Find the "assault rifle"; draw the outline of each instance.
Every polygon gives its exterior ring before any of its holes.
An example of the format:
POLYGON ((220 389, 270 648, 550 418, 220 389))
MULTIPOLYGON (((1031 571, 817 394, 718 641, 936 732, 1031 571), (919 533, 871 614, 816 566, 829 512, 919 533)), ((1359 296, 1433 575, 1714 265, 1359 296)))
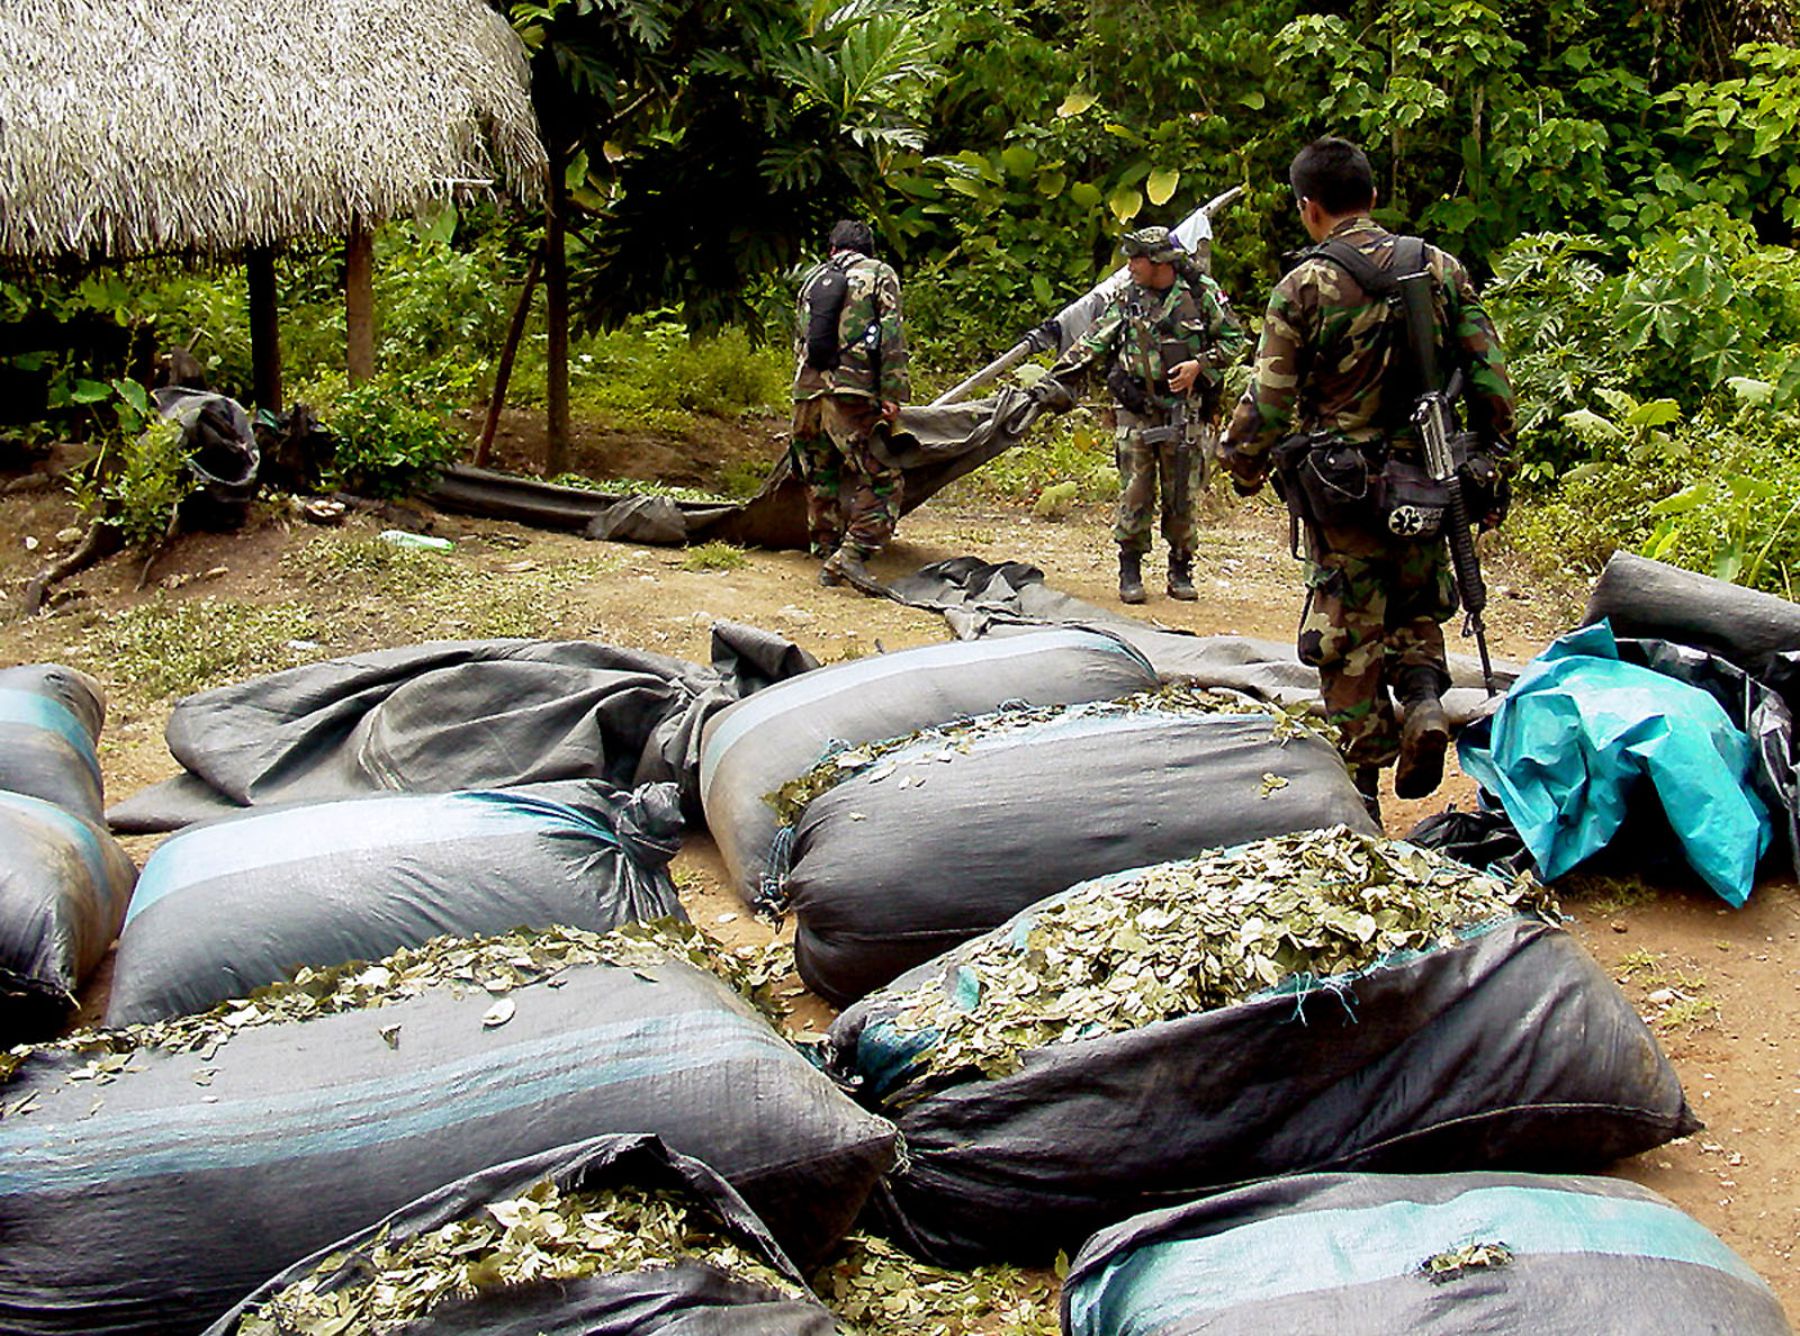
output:
POLYGON ((1447 387, 1440 384, 1429 270, 1422 270, 1397 280, 1407 320, 1408 337, 1419 377, 1420 390, 1412 420, 1421 440, 1426 469, 1447 493, 1444 521, 1455 581, 1465 615, 1463 635, 1476 638, 1487 696, 1495 696, 1496 690, 1482 616, 1488 597, 1475 548, 1454 446, 1457 435, 1453 407, 1460 374, 1447 387))

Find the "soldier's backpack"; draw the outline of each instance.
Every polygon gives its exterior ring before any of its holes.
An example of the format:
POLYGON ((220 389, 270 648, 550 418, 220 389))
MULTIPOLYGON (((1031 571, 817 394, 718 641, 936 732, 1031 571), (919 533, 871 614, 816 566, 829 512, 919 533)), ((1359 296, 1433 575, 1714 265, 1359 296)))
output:
POLYGON ((802 303, 808 313, 805 340, 805 363, 814 370, 825 371, 837 369, 840 359, 839 323, 848 288, 845 266, 835 256, 817 269, 802 296, 802 303))

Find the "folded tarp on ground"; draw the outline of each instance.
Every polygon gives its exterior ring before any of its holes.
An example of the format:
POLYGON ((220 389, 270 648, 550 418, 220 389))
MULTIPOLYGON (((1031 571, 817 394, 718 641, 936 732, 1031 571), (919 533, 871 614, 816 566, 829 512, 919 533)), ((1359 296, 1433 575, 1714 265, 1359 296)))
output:
POLYGON ((466 937, 559 926, 602 932, 633 922, 684 916, 666 865, 679 847, 681 820, 675 785, 658 783, 626 793, 594 780, 569 780, 501 790, 430 794, 390 794, 246 813, 183 830, 161 845, 147 862, 120 935, 105 1023, 115 1027, 191 1014, 289 977, 298 966, 326 967, 379 958, 438 936, 466 937))
POLYGON ((1555 878, 1606 846, 1624 821, 1631 792, 1641 778, 1649 780, 1692 867, 1728 902, 1741 906, 1752 888, 1757 864, 1771 841, 1770 815, 1751 778, 1758 763, 1757 748, 1712 694, 1646 667, 1622 661, 1610 627, 1605 622, 1568 634, 1529 664, 1481 736, 1465 736, 1458 745, 1462 769, 1498 798, 1546 877, 1555 878))
POLYGON ((649 1132, 727 1178, 797 1262, 812 1266, 842 1237, 895 1148, 892 1125, 858 1109, 724 982, 690 964, 673 960, 636 966, 578 965, 508 992, 507 1020, 496 1025, 486 989, 439 986, 385 1006, 278 1024, 246 1026, 200 1052, 141 1048, 94 1080, 93 1052, 32 1052, 0 1088, 12 1115, 0 1125, 0 1329, 18 1336, 158 1336, 199 1331, 276 1272, 453 1179, 607 1132, 649 1132))
POLYGON ((698 819, 699 730, 712 713, 768 684, 810 669, 816 661, 783 637, 724 621, 713 628, 713 666, 587 641, 494 640, 417 645, 313 664, 188 697, 177 704, 166 727, 170 751, 189 773, 120 802, 107 815, 115 831, 161 832, 251 806, 337 799, 390 791, 442 792, 575 778, 600 778, 619 786, 667 780, 682 783, 689 816, 698 819))
POLYGON ((1606 1178, 1477 1173, 1453 1175, 1308 1175, 1270 1182, 1127 1221, 1092 1237, 1076 1258, 1061 1290, 1064 1336, 1257 1336, 1280 1332, 1328 1332, 1338 1336, 1384 1336, 1398 1332, 1467 1336, 1477 1333, 1631 1333, 1635 1336, 1684 1336, 1700 1332, 1782 1336, 1790 1331, 1778 1299, 1746 1263, 1712 1233, 1653 1191, 1606 1178))
POLYGON ((0 790, 25 794, 57 805, 93 822, 103 819, 102 777, 96 749, 105 714, 104 694, 98 682, 77 670, 53 664, 32 664, 0 670, 0 790))
MULTIPOLYGON (((584 533, 591 538, 658 545, 715 540, 774 549, 805 549, 808 541, 804 490, 782 455, 757 495, 744 503, 693 502, 591 491, 465 467, 449 469, 426 496, 441 509, 584 533)), ((1021 390, 1008 387, 992 398, 941 405, 905 407, 887 444, 890 455, 904 473, 902 514, 910 512, 941 489, 1019 442, 1043 410, 1021 390)))
POLYGON ((704 1163, 672 1152, 655 1136, 621 1134, 599 1137, 481 1171, 440 1188, 379 1221, 315 1253, 267 1282, 208 1329, 204 1336, 237 1336, 242 1321, 289 1287, 317 1275, 316 1293, 330 1295, 369 1284, 373 1254, 479 1215, 493 1205, 522 1197, 546 1181, 564 1195, 625 1190, 669 1194, 687 1211, 689 1227, 730 1241, 789 1282, 791 1294, 694 1259, 672 1265, 490 1286, 465 1294, 443 1296, 425 1317, 406 1326, 409 1336, 790 1336, 834 1336, 838 1329, 830 1314, 811 1295, 804 1278, 735 1190, 704 1163))
MULTIPOLYGON (((930 564, 890 585, 893 596, 907 605, 940 612, 959 640, 1005 635, 1048 625, 1086 625, 1111 631, 1143 653, 1162 680, 1233 689, 1287 706, 1319 701, 1318 670, 1300 663, 1291 645, 1236 635, 1201 636, 1154 627, 1138 619, 1049 588, 1040 569, 1020 562, 990 563, 970 556, 930 564)), ((1480 715, 1488 703, 1478 658, 1454 653, 1448 661, 1454 685, 1443 701, 1453 724, 1461 725, 1480 715)), ((1517 664, 1495 661, 1496 686, 1503 692, 1519 671, 1517 664)))

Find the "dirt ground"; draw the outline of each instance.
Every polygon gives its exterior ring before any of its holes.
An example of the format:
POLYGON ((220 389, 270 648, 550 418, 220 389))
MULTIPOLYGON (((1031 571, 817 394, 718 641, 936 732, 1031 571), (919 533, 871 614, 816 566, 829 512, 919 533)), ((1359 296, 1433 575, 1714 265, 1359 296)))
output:
MULTIPOLYGON (((1734 911, 1700 888, 1587 879, 1564 895, 1573 929, 1655 1025, 1706 1130, 1617 1166, 1613 1171, 1665 1194, 1723 1237, 1772 1285, 1800 1326, 1800 1156, 1790 1138, 1800 1106, 1800 888, 1784 874, 1764 881, 1746 908, 1734 911)), ((608 544, 416 509, 351 515, 340 536, 367 536, 395 524, 453 538, 457 549, 443 557, 492 593, 512 582, 548 578, 546 634, 599 638, 705 661, 711 621, 727 617, 785 632, 825 662, 948 638, 936 616, 815 584, 816 564, 799 554, 752 552, 736 570, 691 570, 682 551, 608 544)), ((113 695, 101 756, 112 801, 177 772, 160 736, 174 698, 153 696, 105 661, 103 632, 110 618, 147 602, 161 609, 204 598, 286 606, 322 595, 298 573, 293 554, 322 536, 287 512, 269 512, 240 534, 186 536, 157 561, 139 590, 143 561, 119 558, 77 579, 48 616, 0 620, 0 662, 69 661, 100 677, 113 695)), ((905 522, 901 538, 873 565, 877 575, 894 577, 927 562, 964 554, 1035 562, 1055 587, 1097 602, 1110 602, 1115 572, 1101 508, 1083 508, 1061 522, 1035 518, 1024 507, 965 498, 934 501, 905 522)), ((1178 605, 1155 593, 1138 615, 1172 628, 1287 638, 1300 602, 1283 517, 1269 506, 1212 499, 1197 564, 1201 601, 1178 605)), ((347 585, 332 592, 332 610, 293 640, 295 662, 469 631, 469 610, 440 622, 432 602, 347 585)), ((67 543, 74 512, 59 490, 17 486, 1 476, 0 580, 10 604, 24 580, 67 543)), ((1581 591, 1543 592, 1501 558, 1491 568, 1490 627, 1496 654, 1523 660, 1574 621, 1581 591)), ((694 921, 735 945, 768 936, 731 891, 712 841, 697 835, 675 864, 694 921)), ((1387 829, 1397 835, 1450 801, 1469 806, 1473 786, 1458 773, 1429 801, 1384 803, 1387 829)), ((578 450, 578 465, 605 474, 631 473, 598 442, 578 450)), ((793 1028, 816 1032, 832 1013, 817 999, 803 999, 793 1028)), ((708 471, 684 449, 670 468, 704 482, 708 471)), ((766 433, 738 429, 739 449, 769 450, 766 433)), ((157 842, 144 837, 127 843, 140 864, 157 842)))

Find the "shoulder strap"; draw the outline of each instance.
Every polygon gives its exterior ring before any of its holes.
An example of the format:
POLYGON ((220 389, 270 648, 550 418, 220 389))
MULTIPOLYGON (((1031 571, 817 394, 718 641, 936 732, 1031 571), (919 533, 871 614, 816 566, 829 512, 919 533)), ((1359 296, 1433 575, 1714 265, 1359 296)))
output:
POLYGON ((1385 298, 1397 289, 1401 277, 1421 271, 1424 267, 1424 241, 1417 236, 1398 236, 1395 240, 1391 265, 1386 268, 1378 267, 1367 254, 1341 238, 1334 238, 1318 244, 1304 252, 1305 256, 1324 259, 1335 264, 1349 274, 1370 297, 1385 298))

